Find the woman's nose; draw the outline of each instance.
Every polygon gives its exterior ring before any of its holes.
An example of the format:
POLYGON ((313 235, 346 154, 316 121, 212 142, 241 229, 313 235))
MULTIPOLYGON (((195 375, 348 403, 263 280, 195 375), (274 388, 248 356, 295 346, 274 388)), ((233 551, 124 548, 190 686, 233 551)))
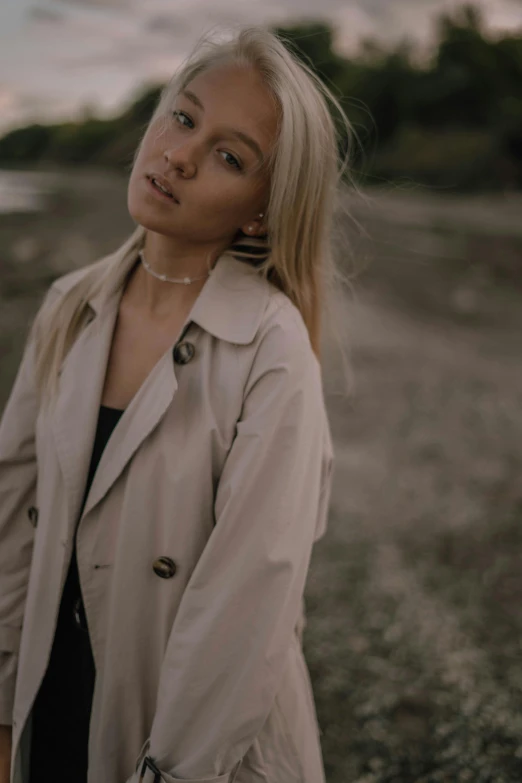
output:
POLYGON ((195 162, 190 158, 189 151, 184 147, 180 147, 178 146, 164 151, 164 158, 168 165, 180 173, 185 178, 191 178, 195 176, 197 169, 195 162))

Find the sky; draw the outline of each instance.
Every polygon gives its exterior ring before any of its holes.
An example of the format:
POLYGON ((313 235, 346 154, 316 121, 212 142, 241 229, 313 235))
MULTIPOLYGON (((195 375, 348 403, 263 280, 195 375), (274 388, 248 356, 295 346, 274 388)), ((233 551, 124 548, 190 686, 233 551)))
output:
MULTIPOLYGON (((336 47, 342 54, 354 52, 361 37, 373 36, 390 45, 407 37, 428 48, 433 41, 434 21, 442 12, 460 6, 459 0, 0 0, 0 131, 35 121, 48 122, 77 117, 91 107, 100 116, 110 116, 132 100, 143 85, 168 79, 202 33, 217 25, 295 22, 320 18, 332 22, 336 30, 336 47)), ((522 30, 522 0, 477 0, 491 31, 522 30)))

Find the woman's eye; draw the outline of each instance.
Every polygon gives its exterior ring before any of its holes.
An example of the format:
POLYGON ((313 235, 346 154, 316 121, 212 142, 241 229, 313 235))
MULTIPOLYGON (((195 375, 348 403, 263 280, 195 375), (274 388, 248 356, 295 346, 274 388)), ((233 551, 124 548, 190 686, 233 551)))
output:
MULTIPOLYGON (((185 112, 179 110, 175 110, 171 113, 178 123, 182 126, 190 129, 194 128, 194 124, 192 120, 185 112)), ((237 169, 238 170, 242 170, 241 164, 235 156, 228 152, 224 151, 220 153, 225 161, 228 165, 237 169)))
POLYGON ((189 127, 190 128, 194 127, 193 123, 189 116, 183 112, 178 110, 173 111, 173 115, 176 119, 179 124, 185 127, 189 127), (189 124, 183 121, 187 120, 189 124))
POLYGON ((226 152, 223 152, 219 154, 221 154, 225 156, 224 158, 229 165, 241 170, 241 165, 237 159, 230 153, 226 152))

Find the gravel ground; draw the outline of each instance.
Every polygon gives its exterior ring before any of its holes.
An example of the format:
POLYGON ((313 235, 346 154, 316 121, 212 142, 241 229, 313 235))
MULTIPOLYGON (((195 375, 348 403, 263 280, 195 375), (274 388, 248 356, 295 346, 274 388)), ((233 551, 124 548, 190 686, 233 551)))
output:
MULTIPOLYGON (((336 451, 336 467, 328 533, 315 547, 306 594, 308 617, 303 643, 314 687, 328 783, 494 783, 522 782, 522 570, 520 566, 522 547, 522 366, 519 358, 522 315, 520 196, 447 198, 405 190, 373 193, 369 203, 347 198, 350 209, 367 233, 363 237, 348 220, 344 229, 351 238, 354 264, 361 272, 351 293, 340 298, 337 316, 349 355, 354 388, 349 397, 344 393, 338 355, 327 347, 324 362, 325 391, 336 451)), ((42 215, 4 217, 0 221, 0 354, 1 358, 0 408, 4 403, 20 357, 27 322, 52 277, 113 249, 133 227, 125 208, 124 181, 91 171, 66 178, 42 215)))
MULTIPOLYGON (((349 348, 355 388, 349 399, 342 395, 335 353, 325 361, 325 386, 337 458, 329 533, 315 550, 307 590, 308 624, 304 639, 320 720, 327 777, 330 783, 522 782, 522 571, 520 564, 522 549, 522 364, 520 360, 522 250, 516 230, 502 239, 519 262, 507 280, 502 258, 490 253, 494 220, 465 223, 454 203, 437 204, 437 222, 425 203, 425 219, 419 223, 413 210, 393 211, 385 199, 386 209, 357 214, 370 236, 358 246, 359 258, 367 258, 366 269, 339 312, 349 348)), ((496 202, 490 211, 507 212, 503 203, 496 202)))

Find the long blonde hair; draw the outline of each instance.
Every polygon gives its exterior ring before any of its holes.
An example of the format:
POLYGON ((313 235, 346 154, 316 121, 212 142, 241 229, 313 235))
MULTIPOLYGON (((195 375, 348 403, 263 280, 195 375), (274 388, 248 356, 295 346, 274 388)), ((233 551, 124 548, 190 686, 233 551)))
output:
MULTIPOLYGON (((246 263, 254 263, 258 271, 286 294, 299 310, 307 328, 313 350, 319 359, 323 313, 330 315, 328 303, 341 282, 347 282, 348 278, 334 259, 333 223, 341 179, 347 171, 349 151, 343 158, 339 151, 342 145, 332 111, 337 113, 345 143, 353 137, 352 128, 338 100, 308 65, 295 55, 279 36, 260 26, 241 28, 230 40, 214 40, 211 35, 203 37, 162 92, 151 122, 165 116, 171 110, 175 96, 199 73, 216 65, 230 62, 252 66, 258 70, 280 106, 280 131, 271 161, 271 179, 269 203, 266 213, 268 232, 263 238, 250 238, 239 231, 229 250, 246 263)), ((121 253, 92 264, 69 291, 41 314, 32 325, 36 349, 36 383, 44 401, 51 401, 55 393, 59 370, 68 351, 83 327, 90 297, 113 287, 121 277, 121 253)), ((137 229, 127 243, 129 249, 137 248, 144 232, 137 229)))

